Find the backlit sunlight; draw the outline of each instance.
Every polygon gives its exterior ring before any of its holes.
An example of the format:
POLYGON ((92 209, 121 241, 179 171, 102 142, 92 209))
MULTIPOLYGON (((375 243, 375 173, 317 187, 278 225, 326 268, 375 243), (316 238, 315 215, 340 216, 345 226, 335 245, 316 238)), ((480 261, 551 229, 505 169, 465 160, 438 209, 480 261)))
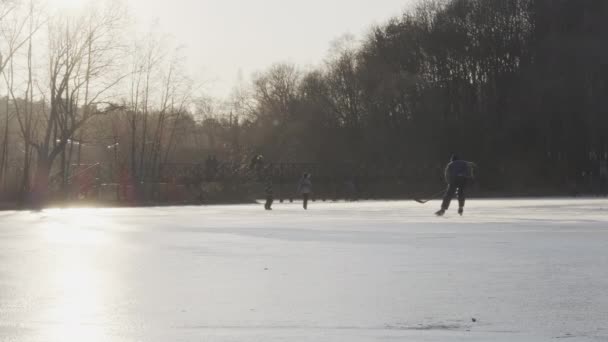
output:
POLYGON ((87 341, 106 341, 109 333, 105 330, 112 323, 107 321, 109 305, 112 301, 108 296, 114 291, 115 281, 114 275, 108 271, 114 269, 111 259, 102 257, 103 253, 114 248, 109 243, 108 232, 99 228, 113 225, 110 219, 99 214, 99 209, 52 209, 41 212, 41 220, 49 222, 41 224, 41 242, 53 251, 47 261, 47 265, 39 278, 54 295, 44 310, 35 313, 33 321, 37 321, 41 326, 40 332, 42 340, 87 341))
POLYGON ((44 214, 53 218, 53 220, 44 225, 45 228, 43 236, 50 242, 74 245, 91 245, 107 243, 108 236, 104 232, 94 227, 107 227, 112 224, 108 218, 101 215, 94 215, 98 209, 51 209, 45 210, 44 214))

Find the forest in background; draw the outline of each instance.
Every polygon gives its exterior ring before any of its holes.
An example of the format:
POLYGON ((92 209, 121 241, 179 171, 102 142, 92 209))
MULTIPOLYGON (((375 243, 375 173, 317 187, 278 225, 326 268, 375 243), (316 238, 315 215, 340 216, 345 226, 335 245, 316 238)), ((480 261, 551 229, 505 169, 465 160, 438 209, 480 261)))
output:
MULTIPOLYGON (((601 182, 608 153, 608 44, 608 2, 597 0, 428 0, 374 28, 360 40, 347 35, 335 40, 326 59, 316 67, 304 68, 288 63, 278 63, 253 75, 251 81, 238 83, 229 99, 206 98, 183 69, 181 51, 161 36, 152 34, 127 40, 128 15, 115 3, 70 17, 48 16, 32 2, 0 1, 0 80, 4 85, 0 89, 0 198, 25 201, 53 194, 67 194, 72 183, 93 182, 128 184, 141 197, 147 195, 138 189, 149 183, 201 183, 240 177, 241 184, 285 177, 274 172, 252 175, 250 159, 261 154, 267 166, 301 162, 323 174, 332 174, 328 169, 350 168, 352 174, 340 174, 358 183, 376 197, 405 195, 442 186, 442 169, 452 152, 479 165, 476 188, 479 194, 505 195, 592 192, 601 182), (98 171, 94 181, 81 179, 91 165, 104 165, 103 178, 98 171), (199 178, 179 176, 198 163, 203 171, 199 178), (217 164, 211 176, 205 171, 217 164)), ((280 179, 291 187, 298 179, 280 179)), ((249 188, 231 186, 235 193, 249 188)))

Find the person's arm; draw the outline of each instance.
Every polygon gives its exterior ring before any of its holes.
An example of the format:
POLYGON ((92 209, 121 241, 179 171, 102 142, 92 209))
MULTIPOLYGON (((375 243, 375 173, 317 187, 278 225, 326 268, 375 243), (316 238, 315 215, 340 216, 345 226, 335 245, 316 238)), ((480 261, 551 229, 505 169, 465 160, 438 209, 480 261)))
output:
POLYGON ((447 165, 444 171, 445 182, 450 183, 449 170, 451 163, 447 165))
POLYGON ((475 172, 474 172, 477 167, 477 165, 473 162, 468 162, 469 172, 469 173, 471 180, 474 180, 475 176, 475 172))

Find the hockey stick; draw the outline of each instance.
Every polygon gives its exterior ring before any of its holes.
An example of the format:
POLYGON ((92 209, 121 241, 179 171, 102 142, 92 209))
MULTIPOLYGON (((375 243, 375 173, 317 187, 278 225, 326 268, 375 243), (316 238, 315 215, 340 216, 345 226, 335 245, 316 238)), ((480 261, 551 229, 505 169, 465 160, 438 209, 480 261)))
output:
POLYGON ((424 204, 430 201, 439 197, 444 194, 446 190, 441 190, 441 191, 437 193, 430 196, 426 196, 429 198, 425 200, 417 198, 414 198, 414 202, 415 201, 419 203, 424 204))

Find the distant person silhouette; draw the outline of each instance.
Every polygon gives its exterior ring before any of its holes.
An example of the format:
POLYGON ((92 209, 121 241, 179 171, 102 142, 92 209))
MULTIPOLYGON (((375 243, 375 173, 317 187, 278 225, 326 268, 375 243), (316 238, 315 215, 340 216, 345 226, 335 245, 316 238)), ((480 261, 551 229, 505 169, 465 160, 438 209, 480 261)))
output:
POLYGON ((298 188, 298 192, 302 195, 303 199, 303 207, 306 211, 310 194, 312 192, 312 188, 311 175, 308 173, 304 173, 299 183, 298 188))
POLYGON ((445 177, 448 187, 445 193, 442 204, 441 209, 435 213, 438 216, 443 216, 450 205, 450 203, 456 192, 458 192, 458 197, 459 205, 458 214, 463 215, 464 206, 465 204, 465 189, 469 181, 473 179, 473 171, 474 163, 463 160, 460 159, 457 155, 453 154, 445 170, 445 177))
POLYGON ((265 189, 266 201, 265 206, 265 210, 272 210, 272 205, 274 200, 273 191, 273 185, 271 180, 269 179, 266 184, 265 189))

